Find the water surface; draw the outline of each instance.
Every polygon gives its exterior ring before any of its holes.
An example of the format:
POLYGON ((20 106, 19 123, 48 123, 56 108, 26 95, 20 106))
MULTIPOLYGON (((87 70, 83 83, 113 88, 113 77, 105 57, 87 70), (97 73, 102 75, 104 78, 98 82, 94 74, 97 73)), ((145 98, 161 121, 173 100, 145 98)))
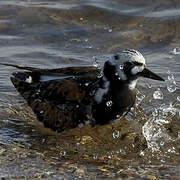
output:
POLYGON ((16 69, 0 66, 0 177, 8 178, 29 179, 39 178, 52 179, 59 179, 64 178, 69 179, 80 178, 84 179, 119 178, 126 179, 132 177, 136 179, 144 178, 155 179, 161 179, 180 178, 180 70, 180 39, 180 2, 176 0, 152 0, 147 2, 140 0, 132 1, 126 0, 112 1, 102 0, 98 1, 92 0, 83 1, 75 0, 71 1, 25 0, 0 0, 0 56, 1 62, 44 68, 55 68, 59 67, 92 65, 95 57, 101 66, 113 54, 123 49, 131 48, 139 50, 145 57, 149 68, 167 80, 163 83, 145 79, 139 80, 136 106, 125 118, 121 118, 118 122, 103 126, 98 126, 94 128, 85 127, 68 131, 61 134, 56 134, 42 128, 36 121, 34 114, 14 88, 9 79, 10 74, 16 69))

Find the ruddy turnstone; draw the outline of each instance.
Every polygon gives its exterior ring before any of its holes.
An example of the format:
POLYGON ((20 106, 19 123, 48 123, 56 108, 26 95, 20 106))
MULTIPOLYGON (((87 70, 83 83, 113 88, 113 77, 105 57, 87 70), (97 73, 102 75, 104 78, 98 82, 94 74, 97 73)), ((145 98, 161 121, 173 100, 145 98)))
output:
POLYGON ((42 69, 30 67, 25 67, 9 64, 2 64, 0 65, 12 66, 25 71, 12 73, 11 80, 15 87, 32 109, 39 120, 43 123, 45 127, 50 128, 55 131, 60 132, 64 130, 88 124, 92 125, 101 124, 105 124, 126 114, 135 103, 136 93, 135 89, 137 81, 139 77, 145 77, 161 81, 165 81, 160 77, 146 68, 145 59, 141 53, 135 50, 125 50, 116 54, 106 61, 102 69, 93 66, 85 67, 71 67, 55 69, 42 69))

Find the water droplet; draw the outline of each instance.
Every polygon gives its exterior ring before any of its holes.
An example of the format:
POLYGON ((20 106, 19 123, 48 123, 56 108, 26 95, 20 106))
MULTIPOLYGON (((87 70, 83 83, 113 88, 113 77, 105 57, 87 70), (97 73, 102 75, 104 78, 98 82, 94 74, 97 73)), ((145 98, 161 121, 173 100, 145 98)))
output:
POLYGON ((153 98, 156 99, 162 100, 164 97, 163 92, 162 94, 162 90, 161 92, 159 89, 157 90, 153 93, 153 98))
POLYGON ((101 71, 97 76, 97 78, 101 78, 103 75, 103 73, 101 71))
POLYGON ((108 156, 109 159, 112 159, 113 158, 113 154, 111 153, 109 153, 108 156))
POLYGON ((177 96, 177 99, 180 103, 180 96, 177 96))
POLYGON ((175 153, 175 148, 169 148, 168 151, 170 153, 175 153))
POLYGON ((85 86, 88 86, 89 84, 90 83, 85 83, 85 86))
POLYGON ((107 101, 106 104, 108 107, 111 107, 113 103, 111 100, 109 101, 107 101))
POLYGON ((120 115, 116 115, 117 120, 119 117, 120 119, 120 115))
POLYGON ((120 148, 119 151, 120 154, 126 155, 126 151, 125 150, 120 148))
POLYGON ((119 78, 118 76, 118 80, 121 80, 120 76, 119 78))
POLYGON ((43 114, 44 112, 45 111, 40 111, 40 114, 43 114))
POLYGON ((176 86, 176 82, 173 74, 168 70, 168 79, 167 86, 167 90, 172 93, 172 92, 176 91, 177 87, 176 86))
POLYGON ((112 29, 108 29, 108 32, 112 32, 112 29))
POLYGON ((97 159, 98 157, 98 155, 94 154, 93 157, 93 159, 97 159))
POLYGON ((60 156, 62 157, 66 156, 66 151, 62 150, 61 152, 60 150, 60 156))
POLYGON ((118 76, 118 73, 116 71, 115 75, 118 76))
POLYGON ((147 84, 147 85, 149 89, 153 87, 152 86, 151 84, 147 84))
POLYGON ((81 17, 80 20, 83 21, 83 17, 81 17))
POLYGON ((124 68, 123 65, 119 65, 119 69, 122 70, 124 68))
POLYGON ((114 139, 119 138, 120 133, 118 132, 120 131, 116 130, 113 132, 113 137, 114 139))
POLYGON ((145 155, 144 151, 141 150, 140 152, 140 156, 144 156, 145 155))
POLYGON ((171 81, 173 80, 174 82, 174 75, 169 72, 171 71, 168 71, 169 76, 168 74, 168 80, 171 81))
POLYGON ((87 47, 90 49, 92 49, 92 46, 87 47))
POLYGON ((152 113, 152 116, 157 117, 158 115, 158 109, 157 111, 156 107, 152 113))
POLYGON ((160 144, 162 147, 164 145, 164 141, 161 141, 160 144))
POLYGON ((145 95, 141 95, 140 97, 137 97, 136 106, 137 106, 142 102, 145 97, 145 95))
POLYGON ((175 80, 172 80, 168 82, 167 85, 167 90, 172 93, 173 92, 177 91, 175 90, 177 89, 175 80))
POLYGON ((76 108, 79 108, 79 105, 77 103, 76 108))
POLYGON ((97 59, 94 55, 93 58, 93 66, 95 67, 99 67, 100 66, 98 61, 97 60, 97 59))
POLYGON ((173 49, 172 54, 177 55, 179 55, 180 53, 180 48, 178 47, 177 47, 173 49))
POLYGON ((85 42, 88 42, 88 39, 85 39, 85 42))

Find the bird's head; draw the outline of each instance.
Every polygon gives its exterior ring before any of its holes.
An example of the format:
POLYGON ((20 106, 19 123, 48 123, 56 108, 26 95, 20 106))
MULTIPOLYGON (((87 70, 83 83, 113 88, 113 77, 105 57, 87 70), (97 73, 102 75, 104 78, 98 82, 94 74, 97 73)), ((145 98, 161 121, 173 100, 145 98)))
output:
POLYGON ((125 50, 121 52, 116 54, 111 58, 107 61, 105 62, 104 69, 104 74, 105 76, 110 82, 114 80, 116 81, 120 81, 126 83, 130 86, 130 88, 134 89, 136 85, 137 79, 140 77, 144 77, 156 80, 163 81, 164 81, 164 79, 147 69, 146 66, 145 59, 141 53, 135 50, 125 50))

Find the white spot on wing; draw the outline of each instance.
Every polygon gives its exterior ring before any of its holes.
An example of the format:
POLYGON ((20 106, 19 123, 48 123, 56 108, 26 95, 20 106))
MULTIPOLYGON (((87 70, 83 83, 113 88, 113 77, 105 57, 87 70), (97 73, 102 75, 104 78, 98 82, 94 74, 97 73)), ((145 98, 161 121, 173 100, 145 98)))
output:
POLYGON ((30 76, 27 78, 26 78, 25 82, 30 83, 32 83, 32 77, 30 76))

